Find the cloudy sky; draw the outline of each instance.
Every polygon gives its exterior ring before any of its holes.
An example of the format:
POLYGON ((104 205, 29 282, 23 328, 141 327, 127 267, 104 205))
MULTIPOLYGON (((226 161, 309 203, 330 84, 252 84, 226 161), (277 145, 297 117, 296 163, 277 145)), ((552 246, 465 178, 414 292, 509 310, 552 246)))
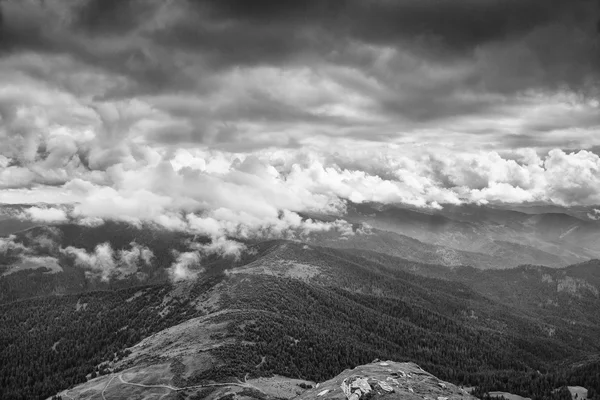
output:
POLYGON ((594 0, 191 0, 169 1, 147 0, 2 0, 0 8, 0 203, 29 203, 72 204, 72 208, 36 208, 28 215, 34 219, 59 221, 74 217, 92 224, 106 218, 153 221, 171 228, 194 229, 214 235, 254 228, 279 230, 289 226, 312 230, 297 214, 307 211, 343 214, 346 201, 441 207, 445 204, 542 202, 567 205, 600 205, 600 2, 594 0))

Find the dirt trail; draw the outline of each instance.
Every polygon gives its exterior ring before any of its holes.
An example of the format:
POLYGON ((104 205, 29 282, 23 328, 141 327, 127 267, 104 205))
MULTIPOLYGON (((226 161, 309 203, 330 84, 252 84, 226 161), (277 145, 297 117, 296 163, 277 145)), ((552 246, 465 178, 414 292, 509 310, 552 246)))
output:
MULTIPOLYGON (((232 386, 237 386, 247 388, 251 388, 256 390, 260 390, 253 385, 246 383, 237 383, 233 382, 227 383, 219 383, 196 385, 184 387, 175 387, 168 385, 164 385, 160 384, 156 385, 149 385, 131 382, 129 382, 123 379, 122 374, 119 374, 118 377, 121 383, 134 386, 146 388, 164 388, 169 389, 173 391, 180 391, 190 389, 195 389, 207 387, 232 386)), ((115 374, 111 380, 116 376, 115 374)))
POLYGON ((69 395, 68 392, 66 392, 59 395, 64 396, 71 400, 74 400, 74 398, 69 395))
POLYGON ((102 391, 101 395, 104 400, 107 400, 105 396, 105 392, 108 388, 112 381, 115 377, 115 375, 113 375, 108 382, 102 391))
MULTIPOLYGON (((263 391, 249 383, 240 381, 236 382, 220 383, 211 383, 182 387, 176 387, 164 384, 160 384, 150 385, 126 381, 120 373, 119 375, 113 374, 101 392, 101 396, 103 400, 108 400, 105 394, 114 379, 118 378, 121 384, 150 389, 166 389, 176 392, 191 389, 196 389, 208 387, 218 387, 235 386, 257 390, 262 392, 263 391)), ((63 392, 61 395, 66 397, 70 400, 76 400, 70 396, 67 392, 63 392)))
POLYGON ((124 384, 140 387, 149 388, 164 388, 172 390, 173 391, 182 390, 185 388, 178 388, 168 385, 160 385, 162 384, 156 385, 149 385, 125 381, 122 376, 122 374, 121 373, 118 377, 121 383, 124 384))

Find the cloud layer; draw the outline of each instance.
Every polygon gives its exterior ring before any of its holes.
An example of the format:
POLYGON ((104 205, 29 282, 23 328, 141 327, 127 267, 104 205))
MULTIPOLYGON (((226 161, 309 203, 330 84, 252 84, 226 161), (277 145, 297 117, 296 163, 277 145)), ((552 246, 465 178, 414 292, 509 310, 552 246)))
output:
MULTIPOLYGON (((500 202, 540 202, 567 205, 600 205, 600 31, 600 3, 590 0, 459 0, 443 3, 427 0, 385 1, 270 1, 202 0, 170 2, 129 0, 119 1, 4 0, 0 7, 0 201, 8 203, 49 203, 28 209, 19 217, 46 224, 72 221, 93 226, 108 218, 149 223, 210 236, 217 247, 225 250, 228 238, 301 236, 317 230, 351 231, 343 219, 346 202, 402 203, 422 207, 439 207, 445 204, 500 202), (300 218, 305 212, 337 215, 338 221, 326 223, 300 218)), ((111 270, 107 248, 80 258, 100 271, 111 270)))
POLYGON ((88 252, 84 249, 69 246, 59 251, 64 254, 73 258, 75 265, 87 270, 86 273, 90 278, 98 278, 102 281, 108 282, 112 277, 125 277, 138 272, 138 267, 143 265, 150 266, 154 256, 152 251, 146 247, 132 242, 130 250, 124 249, 115 252, 109 243, 103 243, 96 246, 93 252, 88 252))

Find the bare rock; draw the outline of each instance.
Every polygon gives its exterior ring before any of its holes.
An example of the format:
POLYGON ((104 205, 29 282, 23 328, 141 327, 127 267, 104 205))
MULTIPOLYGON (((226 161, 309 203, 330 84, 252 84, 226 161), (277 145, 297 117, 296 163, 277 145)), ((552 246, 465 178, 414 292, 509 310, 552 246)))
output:
POLYGON ((440 380, 413 363, 401 363, 390 361, 377 361, 344 371, 333 379, 320 383, 318 389, 311 389, 298 396, 298 400, 308 399, 339 400, 361 400, 368 399, 375 400, 380 399, 391 400, 395 399, 446 400, 472 400, 476 398, 465 391, 454 385, 440 380))

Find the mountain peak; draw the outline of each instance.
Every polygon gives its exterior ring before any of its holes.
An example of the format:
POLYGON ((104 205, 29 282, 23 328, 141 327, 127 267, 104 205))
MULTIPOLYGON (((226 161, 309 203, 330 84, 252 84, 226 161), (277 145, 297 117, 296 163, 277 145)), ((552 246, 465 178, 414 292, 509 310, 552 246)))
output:
POLYGON ((433 400, 464 399, 476 399, 464 390, 452 384, 441 380, 420 368, 417 364, 409 362, 380 361, 376 360, 372 363, 359 366, 344 371, 334 378, 319 384, 315 388, 311 389, 300 395, 297 399, 358 400, 368 399, 372 400, 381 399, 428 399, 433 400))

